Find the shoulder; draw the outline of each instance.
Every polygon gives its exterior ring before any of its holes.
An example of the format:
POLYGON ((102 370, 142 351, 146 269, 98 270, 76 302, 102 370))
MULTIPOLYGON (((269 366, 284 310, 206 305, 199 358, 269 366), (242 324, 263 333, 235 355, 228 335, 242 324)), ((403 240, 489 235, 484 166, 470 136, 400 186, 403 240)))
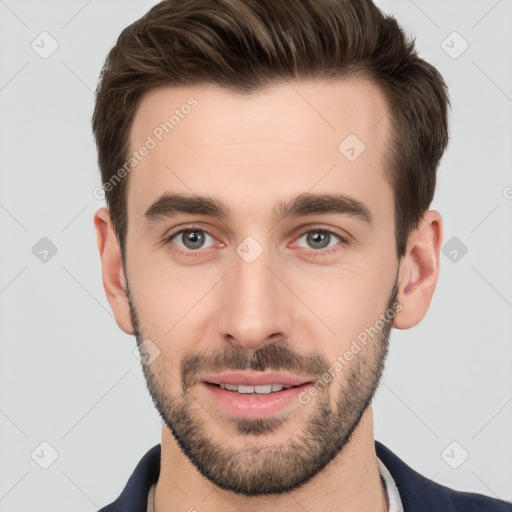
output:
POLYGON ((405 512, 429 512, 433 510, 441 510, 445 512, 512 512, 512 503, 479 494, 459 491, 447 487, 437 483, 423 476, 411 468, 389 449, 379 442, 375 440, 375 446, 377 454, 392 476, 399 491, 405 512))

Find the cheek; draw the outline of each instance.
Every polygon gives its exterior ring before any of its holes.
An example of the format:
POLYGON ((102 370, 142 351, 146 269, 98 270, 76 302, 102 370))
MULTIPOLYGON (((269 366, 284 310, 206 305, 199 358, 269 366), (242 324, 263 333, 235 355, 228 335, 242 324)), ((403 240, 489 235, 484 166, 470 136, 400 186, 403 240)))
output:
POLYGON ((131 293, 136 307, 141 329, 141 334, 155 342, 160 349, 160 357, 155 361, 154 372, 166 371, 170 380, 169 385, 173 386, 181 381, 179 365, 185 356, 199 349, 198 343, 213 325, 215 306, 212 302, 214 294, 210 293, 218 280, 217 272, 211 269, 207 270, 199 266, 184 268, 171 265, 167 261, 158 266, 148 255, 146 259, 138 256, 139 260, 133 259, 129 271, 131 293))
MULTIPOLYGON (((321 271, 297 274, 293 286, 297 293, 318 317, 310 316, 310 322, 322 322, 328 326, 335 341, 333 345, 338 353, 360 333, 366 329, 374 325, 384 311, 394 283, 395 273, 395 268, 392 261, 388 261, 384 258, 365 258, 361 256, 357 262, 344 264, 337 267, 321 268, 321 271)), ((330 335, 323 325, 321 329, 330 335)))
POLYGON ((131 291, 139 313, 148 321, 155 319, 158 327, 163 321, 168 329, 194 305, 215 282, 214 275, 201 265, 182 267, 172 263, 164 250, 152 251, 146 250, 142 247, 133 247, 130 256, 128 270, 131 291))

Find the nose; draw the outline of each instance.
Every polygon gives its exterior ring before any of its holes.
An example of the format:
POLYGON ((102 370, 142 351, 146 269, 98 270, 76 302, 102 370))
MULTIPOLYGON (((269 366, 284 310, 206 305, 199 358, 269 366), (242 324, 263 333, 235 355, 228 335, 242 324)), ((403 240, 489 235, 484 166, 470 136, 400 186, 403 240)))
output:
POLYGON ((289 339, 292 322, 291 302, 290 293, 276 275, 279 271, 271 262, 265 251, 254 261, 250 264, 236 254, 234 258, 234 267, 222 281, 219 300, 219 321, 218 326, 221 336, 230 342, 245 348, 254 350, 265 344, 271 336, 278 335, 289 339))

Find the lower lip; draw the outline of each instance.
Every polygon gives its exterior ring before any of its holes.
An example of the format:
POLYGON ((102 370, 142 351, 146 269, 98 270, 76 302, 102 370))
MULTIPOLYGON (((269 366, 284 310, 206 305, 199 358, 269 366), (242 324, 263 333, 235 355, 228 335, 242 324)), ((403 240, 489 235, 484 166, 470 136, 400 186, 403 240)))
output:
POLYGON ((202 384, 207 390, 219 406, 231 415, 236 417, 251 418, 264 418, 272 416, 294 402, 299 403, 298 396, 312 385, 312 383, 307 383, 300 386, 284 389, 278 392, 271 393, 266 395, 262 394, 244 394, 227 390, 213 384, 203 382, 202 384))

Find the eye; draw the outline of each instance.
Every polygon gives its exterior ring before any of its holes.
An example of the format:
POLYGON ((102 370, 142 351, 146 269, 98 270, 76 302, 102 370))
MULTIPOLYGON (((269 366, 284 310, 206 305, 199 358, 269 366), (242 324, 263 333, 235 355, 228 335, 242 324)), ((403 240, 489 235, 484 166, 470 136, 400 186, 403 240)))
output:
MULTIPOLYGON (((315 229, 307 232, 300 236, 297 240, 297 244, 302 247, 310 249, 320 250, 336 246, 340 242, 344 241, 340 236, 333 232, 328 230, 322 229, 315 229), (308 244, 307 246, 301 245, 300 241, 303 240, 308 244)), ((327 252, 332 252, 330 251, 324 251, 327 252)))
POLYGON ((207 247, 209 246, 205 244, 214 245, 215 239, 205 231, 200 229, 188 228, 190 229, 185 229, 171 235, 168 239, 169 242, 174 244, 179 248, 188 251, 193 251, 207 247))
MULTIPOLYGON (((200 256, 206 254, 200 249, 206 249, 214 246, 223 247, 223 244, 203 229, 193 226, 189 226, 170 235, 163 242, 172 246, 172 250, 179 255, 188 256, 200 256)), ((308 249, 314 255, 326 255, 341 249, 346 242, 344 238, 331 230, 318 228, 310 230, 304 233, 295 241, 294 245, 308 249)))

